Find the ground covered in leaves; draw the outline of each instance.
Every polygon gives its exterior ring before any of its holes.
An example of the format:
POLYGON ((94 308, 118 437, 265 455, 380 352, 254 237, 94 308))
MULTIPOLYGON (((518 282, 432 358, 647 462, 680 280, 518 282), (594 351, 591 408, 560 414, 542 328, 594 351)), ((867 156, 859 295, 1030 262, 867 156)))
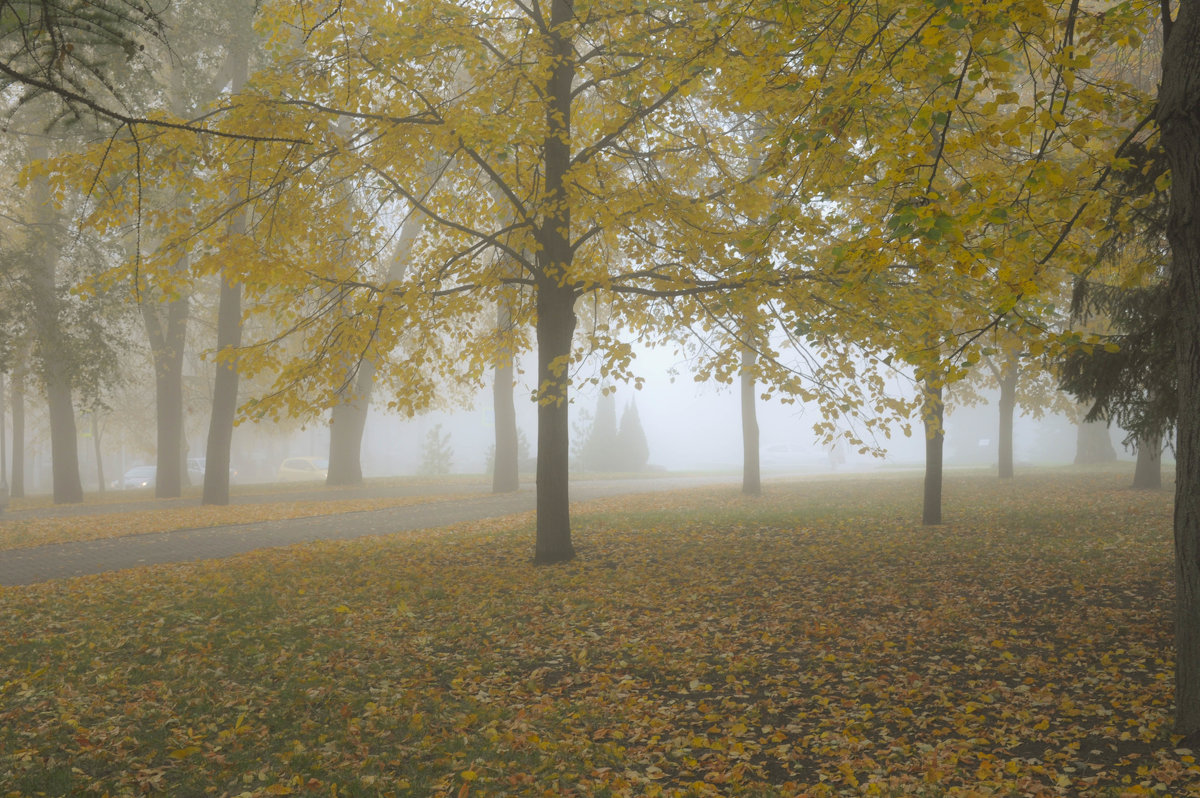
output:
POLYGON ((0 590, 0 795, 642 796, 943 795, 1200 795, 1200 765, 1171 733, 1171 493, 1126 491, 1127 477, 1037 471, 1008 484, 983 476, 948 479, 945 526, 918 525, 920 482, 912 476, 777 484, 755 501, 724 489, 607 500, 576 516, 577 562, 535 569, 529 518, 460 526, 446 534, 297 546, 215 562, 172 566, 0 590))

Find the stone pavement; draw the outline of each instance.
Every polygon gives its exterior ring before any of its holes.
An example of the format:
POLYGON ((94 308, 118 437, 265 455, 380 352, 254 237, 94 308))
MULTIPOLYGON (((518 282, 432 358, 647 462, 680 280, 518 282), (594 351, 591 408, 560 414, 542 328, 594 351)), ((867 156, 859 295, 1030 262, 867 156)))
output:
MULTIPOLYGON (((505 516, 534 510, 536 496, 530 486, 516 493, 495 495, 483 493, 413 505, 312 517, 136 535, 110 539, 48 545, 39 547, 0 551, 0 586, 24 585, 51 580, 157 564, 222 558, 258 549, 318 540, 346 539, 452 525, 463 522, 505 516)), ((703 477, 667 477, 647 479, 573 481, 571 487, 572 503, 609 496, 673 490, 720 484, 735 485, 740 477, 718 475, 703 477)), ((83 524, 88 514, 133 509, 128 505, 109 505, 89 507, 85 505, 44 511, 24 511, 0 516, 0 522, 29 514, 78 516, 83 524)), ((154 508, 196 506, 194 498, 166 504, 155 502, 154 508)), ((273 501, 310 500, 315 496, 291 494, 270 497, 273 501)), ((329 492, 317 497, 329 500, 349 497, 329 492)), ((354 496, 367 498, 361 491, 354 496)), ((148 509, 144 503, 135 509, 148 509)))

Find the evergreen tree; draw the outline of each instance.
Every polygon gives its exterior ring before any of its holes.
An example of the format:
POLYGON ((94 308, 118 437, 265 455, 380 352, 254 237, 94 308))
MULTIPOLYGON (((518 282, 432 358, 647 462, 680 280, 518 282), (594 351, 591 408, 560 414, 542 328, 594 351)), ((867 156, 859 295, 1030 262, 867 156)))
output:
POLYGON ((418 469, 418 473, 423 476, 442 475, 450 473, 452 466, 453 452, 449 444, 450 438, 450 433, 442 433, 441 424, 437 424, 428 432, 422 452, 422 461, 418 469))
POLYGON ((605 392, 599 397, 594 421, 591 432, 580 453, 580 463, 585 470, 605 472, 621 470, 622 464, 615 406, 615 398, 611 393, 605 392))
POLYGON ((634 471, 641 471, 646 465, 649 458, 649 452, 647 440, 641 423, 635 402, 631 400, 625 407, 621 419, 616 441, 617 445, 617 451, 621 459, 622 465, 621 470, 634 471))

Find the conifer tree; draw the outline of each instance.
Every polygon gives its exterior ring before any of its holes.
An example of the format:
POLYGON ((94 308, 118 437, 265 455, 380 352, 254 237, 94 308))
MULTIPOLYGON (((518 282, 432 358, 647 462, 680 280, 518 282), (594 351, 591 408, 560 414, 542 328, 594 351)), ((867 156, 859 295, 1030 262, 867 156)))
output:
POLYGON ((623 411, 618 432, 616 438, 617 450, 622 465, 621 470, 630 471, 639 471, 646 467, 649 457, 649 450, 647 440, 640 419, 635 401, 631 400, 626 405, 623 411))

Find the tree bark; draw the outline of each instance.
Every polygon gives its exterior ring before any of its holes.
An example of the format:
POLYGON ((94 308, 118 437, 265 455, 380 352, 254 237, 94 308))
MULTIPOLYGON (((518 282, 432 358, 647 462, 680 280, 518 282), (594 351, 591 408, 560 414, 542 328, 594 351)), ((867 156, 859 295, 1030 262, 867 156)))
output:
POLYGON ((503 342, 498 349, 494 370, 493 403, 495 426, 495 451, 493 460, 492 491, 496 493, 513 492, 519 490, 519 448, 514 395, 514 372, 512 347, 508 344, 512 322, 511 309, 507 299, 502 298, 497 305, 497 333, 503 342))
MULTIPOLYGON (((214 380, 213 401, 205 455, 206 461, 202 499, 203 504, 227 505, 229 501, 229 477, 233 431, 236 418, 239 374, 236 353, 242 342, 241 284, 233 274, 233 269, 227 266, 221 271, 218 311, 217 340, 218 363, 214 380)), ((230 46, 231 86, 235 93, 244 85, 248 76, 250 42, 240 30, 230 46)), ((234 240, 244 234, 246 227, 246 210, 235 211, 229 223, 229 237, 234 240)), ((238 200, 237 192, 230 192, 231 203, 238 200)))
POLYGON ((924 488, 922 524, 927 525, 938 525, 942 523, 943 452, 944 446, 944 405, 941 385, 934 386, 927 380, 925 386, 925 404, 923 410, 924 426, 926 437, 926 466, 924 488))
POLYGON ((1159 490, 1162 486, 1161 461, 1162 439, 1157 437, 1152 439, 1136 441, 1137 454, 1134 479, 1132 487, 1136 489, 1159 490))
POLYGON ((762 493, 761 481, 759 428, 756 415, 756 378, 755 374, 756 352, 751 346, 742 345, 740 377, 743 448, 743 494, 756 496, 762 493))
MULTIPOLYGON (((34 179, 33 202, 41 239, 37 251, 37 262, 32 264, 31 286, 41 374, 47 400, 50 427, 54 504, 83 502, 83 493, 78 454, 78 433, 75 421, 72 392, 72 364, 62 327, 61 311, 57 285, 58 249, 54 242, 57 224, 46 177, 34 179)), ((32 147, 31 156, 35 161, 47 156, 44 146, 32 147)))
MULTIPOLYGON (((142 317, 151 349, 155 372, 156 437, 157 445, 155 487, 155 496, 159 498, 173 498, 181 496, 184 478, 185 460, 183 449, 184 401, 183 396, 183 365, 187 323, 190 303, 185 295, 166 301, 165 325, 159 315, 159 302, 144 296, 141 302, 142 317)), ((177 266, 177 270, 187 268, 186 255, 177 266)))
POLYGON ((998 455, 998 471, 1000 479, 1014 479, 1013 447, 1013 438, 1014 418, 1019 371, 1018 362, 1015 357, 1010 357, 1006 362, 1000 381, 998 455))
POLYGON ((365 360, 360 365, 351 393, 333 407, 331 415, 329 454, 329 466, 326 481, 327 485, 360 485, 363 481, 361 462, 362 441, 373 389, 374 364, 365 360))
POLYGON ((218 311, 217 341, 218 361, 214 380, 213 403, 206 449, 206 463, 202 504, 228 505, 229 501, 229 475, 233 429, 236 417, 238 384, 239 378, 236 352, 241 343, 242 332, 241 317, 241 285, 226 272, 221 274, 221 284, 218 311))
POLYGON ((538 377, 538 436, 535 562, 541 565, 571 560, 575 553, 571 538, 569 504, 569 458, 568 369, 576 320, 574 309, 575 293, 570 287, 559 286, 549 281, 539 281, 537 303, 538 377))
POLYGON ((538 442, 535 563, 546 564, 567 561, 575 556, 570 527, 568 467, 569 461, 569 364, 576 321, 574 306, 576 291, 569 278, 573 253, 570 241, 571 216, 565 181, 570 162, 571 122, 571 93, 575 69, 571 41, 563 34, 574 13, 571 0, 552 0, 549 26, 546 33, 552 65, 546 83, 546 134, 543 145, 544 215, 535 232, 538 245, 536 289, 538 364, 538 442))
POLYGON ((1175 540, 1176 616, 1175 730, 1193 744, 1200 743, 1200 1, 1180 0, 1176 20, 1163 19, 1165 39, 1157 117, 1171 172, 1171 203, 1167 234, 1172 250, 1170 284, 1176 328, 1176 349, 1179 399, 1174 536, 1175 540))
POLYGON ((100 428, 96 413, 92 412, 90 415, 92 437, 97 471, 97 483, 98 493, 102 495, 106 492, 106 485, 102 454, 102 448, 100 436, 100 428))
POLYGON ((22 363, 14 371, 11 390, 12 430, 12 448, 10 498, 23 498, 25 494, 25 368, 22 363))
POLYGON ((1074 465, 1092 465, 1113 462, 1117 459, 1116 448, 1112 445, 1110 432, 1106 423, 1102 422, 1085 422, 1080 420, 1077 425, 1077 449, 1074 465))

